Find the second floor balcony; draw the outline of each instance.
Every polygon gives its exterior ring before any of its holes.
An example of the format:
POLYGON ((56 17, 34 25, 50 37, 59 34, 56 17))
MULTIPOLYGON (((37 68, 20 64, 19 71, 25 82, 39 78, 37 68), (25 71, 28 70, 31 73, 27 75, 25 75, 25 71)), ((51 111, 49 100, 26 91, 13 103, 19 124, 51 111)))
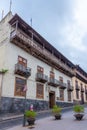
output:
POLYGON ((48 76, 42 73, 36 73, 36 81, 40 81, 40 82, 44 83, 48 81, 48 76))
POLYGON ((15 63, 15 74, 17 74, 27 78, 31 75, 31 69, 28 67, 26 67, 21 64, 17 63, 16 65, 15 63))
POLYGON ((48 83, 48 85, 54 86, 55 87, 59 86, 59 81, 57 79, 53 78, 49 78, 48 83))

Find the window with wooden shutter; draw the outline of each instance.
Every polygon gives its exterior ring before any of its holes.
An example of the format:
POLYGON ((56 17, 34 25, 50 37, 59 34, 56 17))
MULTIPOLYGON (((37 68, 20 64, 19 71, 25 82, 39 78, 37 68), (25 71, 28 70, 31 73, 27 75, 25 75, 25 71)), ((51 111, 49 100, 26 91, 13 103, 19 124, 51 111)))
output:
POLYGON ((50 78, 55 78, 55 76, 54 72, 50 71, 50 78))
POLYGON ((71 101, 71 91, 67 91, 68 95, 68 101, 71 101))
POLYGON ((43 67, 37 66, 37 73, 44 73, 44 69, 42 68, 43 67))
POLYGON ((15 96, 25 96, 25 92, 23 92, 24 87, 26 84, 26 80, 18 77, 16 77, 15 82, 15 96))
POLYGON ((79 99, 79 92, 80 91, 76 90, 76 98, 79 99))
POLYGON ((59 79, 59 81, 63 83, 63 77, 60 76, 59 79))
POLYGON ((44 85, 39 83, 35 84, 37 85, 36 88, 36 97, 39 98, 44 98, 44 85))
POLYGON ((59 89, 60 95, 60 100, 64 101, 64 90, 63 89, 59 89))
POLYGON ((67 84, 69 88, 70 86, 70 80, 67 80, 67 84))
POLYGON ((27 60, 24 58, 20 56, 18 56, 18 63, 21 64, 26 67, 27 65, 27 60))

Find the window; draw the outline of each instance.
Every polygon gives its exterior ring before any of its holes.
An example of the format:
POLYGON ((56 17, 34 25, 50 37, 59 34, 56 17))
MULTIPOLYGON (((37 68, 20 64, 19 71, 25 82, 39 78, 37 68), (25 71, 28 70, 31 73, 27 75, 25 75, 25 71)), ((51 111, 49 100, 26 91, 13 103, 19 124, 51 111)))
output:
POLYGON ((40 99, 44 98, 44 85, 39 83, 37 83, 36 92, 36 97, 38 98, 42 98, 40 99))
POLYGON ((70 80, 67 80, 67 84, 69 88, 70 86, 70 80))
POLYGON ((71 91, 67 91, 68 93, 68 101, 71 101, 71 91))
POLYGON ((15 82, 15 96, 25 96, 25 92, 23 92, 23 89, 26 84, 26 80, 21 78, 16 77, 15 82))
POLYGON ((50 71, 50 78, 54 78, 55 77, 54 72, 50 71))
POLYGON ((44 71, 44 69, 42 67, 38 66, 37 67, 37 72, 39 73, 43 73, 44 71))
POLYGON ((60 100, 64 101, 64 90, 63 89, 59 89, 60 93, 60 100))
POLYGON ((79 92, 80 91, 76 90, 76 98, 79 99, 79 92))
POLYGON ((59 79, 59 81, 63 83, 63 77, 60 76, 59 79))
POLYGON ((27 66, 27 60, 24 58, 20 56, 18 56, 18 63, 24 65, 22 66, 27 66))
POLYGON ((87 93, 85 93, 85 97, 87 101, 87 93))
POLYGON ((76 90, 78 87, 78 81, 76 79, 75 84, 76 90))
POLYGON ((76 98, 79 99, 79 90, 78 81, 76 79, 75 83, 76 93, 76 98))

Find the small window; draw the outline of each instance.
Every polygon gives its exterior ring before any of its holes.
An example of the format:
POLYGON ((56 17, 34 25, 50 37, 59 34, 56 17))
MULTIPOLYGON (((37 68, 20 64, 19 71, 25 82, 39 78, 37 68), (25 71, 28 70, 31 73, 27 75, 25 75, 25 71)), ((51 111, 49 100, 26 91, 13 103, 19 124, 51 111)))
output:
POLYGON ((63 83, 63 77, 60 76, 59 79, 59 81, 63 83))
POLYGON ((59 89, 60 95, 60 100, 64 101, 64 90, 63 89, 59 89))
POLYGON ((50 78, 54 78, 55 76, 54 72, 52 71, 50 71, 50 78))
POLYGON ((24 58, 20 56, 18 56, 18 63, 23 65, 26 66, 27 66, 27 60, 24 58))
POLYGON ((67 80, 67 84, 69 88, 70 86, 70 80, 67 80))
POLYGON ((68 101, 71 101, 71 91, 67 91, 68 93, 68 101))
POLYGON ((44 71, 44 69, 42 67, 38 66, 37 67, 37 72, 39 73, 43 73, 44 71))
POLYGON ((76 98, 79 99, 79 92, 80 91, 76 90, 76 98))
POLYGON ((38 98, 42 98, 40 99, 44 98, 44 85, 39 83, 37 83, 36 92, 36 97, 38 98))
POLYGON ((26 84, 26 80, 21 78, 16 77, 15 82, 15 96, 25 96, 25 92, 23 92, 24 87, 26 84))

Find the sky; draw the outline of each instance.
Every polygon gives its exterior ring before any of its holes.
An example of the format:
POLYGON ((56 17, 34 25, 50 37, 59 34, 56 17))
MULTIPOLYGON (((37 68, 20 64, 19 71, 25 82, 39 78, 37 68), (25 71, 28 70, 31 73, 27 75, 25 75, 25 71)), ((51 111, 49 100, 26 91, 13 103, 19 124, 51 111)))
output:
MULTIPOLYGON (((30 19, 32 18, 32 27, 42 36, 59 51, 73 63, 80 66, 81 68, 87 72, 87 58, 86 60, 87 52, 87 0, 12 0, 11 10, 12 10, 13 15, 16 13, 30 25, 31 25, 30 19)), ((4 10, 4 16, 8 13, 10 5, 10 0, 0 0, 0 20, 2 17, 2 10, 4 10)))

